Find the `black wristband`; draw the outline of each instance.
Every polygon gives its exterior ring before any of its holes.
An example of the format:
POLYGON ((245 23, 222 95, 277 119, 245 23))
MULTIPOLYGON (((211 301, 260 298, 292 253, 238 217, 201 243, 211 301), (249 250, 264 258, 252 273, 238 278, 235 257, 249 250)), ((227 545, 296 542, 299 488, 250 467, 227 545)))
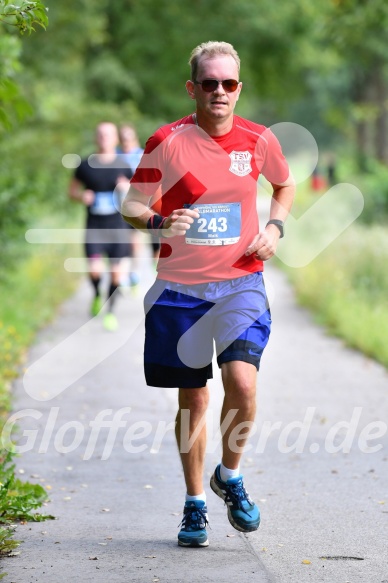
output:
POLYGON ((147 224, 147 229, 151 231, 157 236, 162 236, 160 232, 163 228, 163 225, 167 218, 157 214, 154 214, 148 219, 147 224))
POLYGON ((280 232, 280 238, 284 237, 284 222, 280 220, 276 219, 272 219, 268 221, 266 226, 270 224, 273 224, 277 226, 280 232))

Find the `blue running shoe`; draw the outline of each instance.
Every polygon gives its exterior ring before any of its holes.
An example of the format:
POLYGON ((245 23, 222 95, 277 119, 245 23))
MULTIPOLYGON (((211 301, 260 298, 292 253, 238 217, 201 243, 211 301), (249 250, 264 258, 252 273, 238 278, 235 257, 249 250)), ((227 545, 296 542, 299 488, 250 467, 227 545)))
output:
POLYGON ((186 502, 183 511, 184 515, 181 524, 180 522, 181 529, 178 535, 178 543, 180 546, 191 547, 205 547, 209 545, 206 529, 206 525, 208 524, 207 515, 207 508, 204 501, 196 501, 186 502))
POLYGON ((250 498, 244 487, 242 474, 235 478, 228 479, 227 482, 222 481, 220 475, 220 465, 218 465, 210 481, 210 487, 219 497, 223 499, 228 508, 228 519, 232 526, 237 530, 243 532, 251 532, 257 530, 260 524, 260 511, 258 507, 250 498))

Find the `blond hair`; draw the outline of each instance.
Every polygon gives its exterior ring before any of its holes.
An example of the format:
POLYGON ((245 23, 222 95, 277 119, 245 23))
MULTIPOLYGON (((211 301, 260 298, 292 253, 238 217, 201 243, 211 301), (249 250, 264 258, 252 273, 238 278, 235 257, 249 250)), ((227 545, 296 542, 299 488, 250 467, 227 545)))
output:
POLYGON ((195 82, 198 69, 199 62, 202 57, 211 58, 222 55, 231 56, 235 61, 240 72, 240 59, 237 52, 230 43, 214 41, 208 41, 197 46, 192 52, 189 60, 189 64, 191 68, 191 79, 195 82))

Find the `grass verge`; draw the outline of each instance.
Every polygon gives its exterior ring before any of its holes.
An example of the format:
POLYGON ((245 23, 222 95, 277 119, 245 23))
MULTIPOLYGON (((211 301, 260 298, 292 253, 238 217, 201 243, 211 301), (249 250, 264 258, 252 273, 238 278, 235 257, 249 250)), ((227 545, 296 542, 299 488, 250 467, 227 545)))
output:
MULTIPOLYGON (((63 267, 63 260, 69 254, 67 248, 56 245, 54 249, 47 246, 32 253, 26 249, 28 255, 7 278, 0 282, 0 431, 2 435, 3 426, 12 405, 12 381, 19 375, 27 349, 39 329, 50 321, 55 314, 58 306, 75 289, 76 281, 74 275, 66 272, 63 267)), ((15 476, 14 454, 1 441, 0 458, 0 526, 0 555, 13 553, 21 541, 14 540, 15 521, 39 521, 53 518, 52 516, 40 514, 33 511, 42 506, 48 498, 47 491, 40 485, 22 481, 15 476)), ((5 575, 0 573, 0 579, 5 575)))
POLYGON ((343 234, 334 241, 307 266, 300 268, 291 268, 281 264, 286 271, 300 303, 312 310, 318 322, 328 328, 329 332, 343 339, 346 344, 359 350, 388 367, 388 346, 386 334, 388 327, 388 271, 386 267, 388 260, 388 233, 385 227, 375 224, 368 226, 355 222, 343 234))

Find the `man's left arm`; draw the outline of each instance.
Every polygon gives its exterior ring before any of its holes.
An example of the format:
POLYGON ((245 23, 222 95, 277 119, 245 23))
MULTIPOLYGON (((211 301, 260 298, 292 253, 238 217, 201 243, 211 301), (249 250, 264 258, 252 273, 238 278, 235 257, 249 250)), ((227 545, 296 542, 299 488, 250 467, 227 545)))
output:
MULTIPOLYGON (((271 183, 273 188, 273 193, 271 203, 269 221, 280 221, 284 223, 290 211, 295 195, 296 188, 294 179, 290 173, 288 179, 281 184, 277 184, 271 183)), ((245 254, 247 255, 255 254, 257 258, 264 261, 269 259, 275 254, 278 242, 281 235, 281 229, 274 223, 267 224, 265 229, 259 232, 248 247, 245 254)))

